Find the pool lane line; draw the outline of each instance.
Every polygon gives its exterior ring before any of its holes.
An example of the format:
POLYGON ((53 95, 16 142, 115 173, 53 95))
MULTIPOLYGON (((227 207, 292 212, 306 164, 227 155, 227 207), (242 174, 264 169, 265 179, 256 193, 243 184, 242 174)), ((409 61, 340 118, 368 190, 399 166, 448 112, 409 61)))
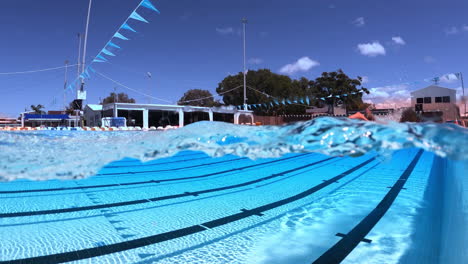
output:
POLYGON ((206 157, 201 157, 189 159, 185 159, 172 161, 167 162, 151 163, 145 164, 143 163, 131 165, 118 165, 104 166, 103 169, 125 168, 132 167, 141 167, 156 166, 169 164, 182 162, 186 162, 205 159, 213 158, 209 156, 204 156, 206 157))
POLYGON ((370 213, 347 234, 338 233, 337 235, 343 238, 313 262, 313 264, 328 264, 341 263, 357 246, 361 242, 366 242, 370 244, 371 240, 365 238, 368 234, 381 219, 392 205, 410 176, 424 151, 423 150, 419 150, 411 162, 400 177, 381 201, 370 213))
POLYGON ((244 209, 239 213, 216 219, 211 221, 163 233, 126 241, 113 244, 78 250, 70 252, 59 253, 22 259, 4 261, 0 261, 0 264, 33 263, 44 263, 51 264, 75 261, 102 256, 151 245, 179 238, 198 233, 252 216, 261 216, 263 212, 288 204, 306 197, 336 182, 346 176, 361 168, 375 160, 375 156, 358 165, 332 178, 296 195, 271 203, 248 210, 244 209))
MULTIPOLYGON (((249 158, 241 157, 239 158, 231 159, 222 161, 206 163, 194 165, 168 169, 153 170, 147 171, 133 171, 125 172, 105 173, 100 173, 95 175, 94 177, 112 176, 116 175, 135 174, 152 173, 159 172, 167 172, 183 170, 195 168, 199 167, 210 166, 216 164, 226 163, 227 162, 241 160, 246 160, 249 158)), ((139 167, 137 166, 131 166, 134 167, 139 167)), ((180 162, 184 162, 182 161, 177 161, 180 162)))
MULTIPOLYGON (((209 157, 206 153, 202 152, 196 152, 198 153, 194 153, 183 155, 176 155, 165 157, 160 157, 160 159, 167 159, 180 158, 196 156, 204 156, 209 157)), ((135 159, 131 160, 117 160, 112 162, 113 164, 128 163, 133 162, 138 164, 139 161, 141 165, 141 160, 135 159)), ((157 159, 159 159, 155 157, 155 161, 157 159)))
MULTIPOLYGON (((191 176, 179 178, 166 179, 135 182, 125 183, 106 184, 100 185, 95 185, 72 187, 51 188, 45 189, 17 190, 1 191, 0 190, 0 194, 7 194, 26 193, 39 192, 62 191, 74 190, 87 189, 98 188, 113 187, 124 186, 145 184, 167 182, 185 180, 192 179, 203 178, 211 176, 216 175, 227 173, 235 171, 239 171, 251 168, 274 163, 281 162, 292 159, 297 158, 303 157, 312 154, 310 153, 307 153, 298 155, 286 158, 278 159, 258 164, 255 164, 237 168, 216 172, 195 176, 191 176)), ((242 160, 247 158, 238 158, 225 161, 221 161, 210 164, 218 164, 224 162, 224 163, 232 161, 242 160)))
POLYGON ((215 188, 198 191, 186 192, 183 193, 143 199, 122 202, 76 207, 60 209, 56 209, 33 211, 28 211, 9 213, 0 213, 0 218, 6 218, 30 216, 55 214, 84 211, 102 209, 109 208, 132 205, 149 203, 159 201, 174 199, 183 197, 194 196, 198 196, 201 194, 203 194, 243 187, 267 180, 281 176, 299 170, 316 165, 320 163, 328 161, 335 158, 333 156, 328 158, 311 163, 292 169, 254 180, 238 184, 215 188))

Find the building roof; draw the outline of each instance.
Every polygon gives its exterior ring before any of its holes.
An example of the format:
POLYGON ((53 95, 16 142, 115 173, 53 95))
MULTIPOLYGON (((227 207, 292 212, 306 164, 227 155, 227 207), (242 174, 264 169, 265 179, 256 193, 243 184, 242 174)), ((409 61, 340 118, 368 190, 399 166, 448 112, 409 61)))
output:
POLYGON ((102 105, 98 104, 87 104, 86 106, 90 108, 93 111, 102 111, 102 105))
POLYGON ((454 89, 447 88, 435 85, 430 85, 430 86, 416 90, 411 92, 411 94, 417 93, 421 91, 428 90, 444 90, 456 93, 456 90, 454 89))

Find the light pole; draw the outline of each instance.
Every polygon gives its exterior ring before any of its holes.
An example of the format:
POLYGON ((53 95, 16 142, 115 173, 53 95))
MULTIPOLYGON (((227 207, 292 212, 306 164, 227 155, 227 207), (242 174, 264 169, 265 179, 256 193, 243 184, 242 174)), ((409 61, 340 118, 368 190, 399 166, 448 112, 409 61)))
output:
POLYGON ((247 105, 246 86, 246 29, 247 19, 245 18, 244 17, 241 21, 243 25, 243 87, 244 97, 243 95, 244 110, 247 110, 247 105))
POLYGON ((148 103, 151 104, 151 82, 152 76, 151 72, 147 72, 146 74, 148 78, 148 103))
POLYGON ((63 98, 64 110, 66 110, 66 93, 67 85, 68 79, 67 81, 68 70, 68 66, 69 62, 67 59, 65 62, 65 68, 64 85, 63 98))
MULTIPOLYGON (((86 24, 84 40, 83 54, 82 61, 82 69, 81 73, 83 74, 85 71, 86 58, 87 44, 88 33, 90 17, 91 10, 92 4, 92 0, 89 0, 89 4, 88 9, 86 24)), ((82 93, 81 96, 84 96, 84 78, 81 78, 81 83, 80 92, 82 93)), ((81 98, 85 99, 84 97, 81 98)))
POLYGON ((465 98, 464 87, 464 82, 462 73, 460 72, 459 74, 462 86, 462 97, 464 104, 464 112, 463 116, 466 116, 467 112, 466 105, 467 98, 465 98))

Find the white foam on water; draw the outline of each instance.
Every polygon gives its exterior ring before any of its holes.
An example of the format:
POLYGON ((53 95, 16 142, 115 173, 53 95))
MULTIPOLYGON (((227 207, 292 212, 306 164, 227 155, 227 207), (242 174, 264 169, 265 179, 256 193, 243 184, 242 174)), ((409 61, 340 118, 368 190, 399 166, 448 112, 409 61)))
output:
POLYGON ((283 126, 242 126, 218 122, 199 122, 173 131, 159 132, 101 132, 55 131, 0 132, 0 181, 8 181, 24 178, 34 180, 63 179, 76 179, 93 175, 109 162, 128 157, 135 158, 145 161, 173 155, 182 150, 198 150, 215 157, 231 154, 254 159, 260 158, 277 157, 288 153, 317 152, 332 156, 359 155, 374 151, 382 155, 389 155, 392 151, 404 148, 417 147, 433 152, 443 157, 468 160, 468 152, 460 146, 468 146, 468 130, 454 125, 420 124, 398 123, 383 124, 346 119, 332 118, 321 118, 310 121, 283 126))

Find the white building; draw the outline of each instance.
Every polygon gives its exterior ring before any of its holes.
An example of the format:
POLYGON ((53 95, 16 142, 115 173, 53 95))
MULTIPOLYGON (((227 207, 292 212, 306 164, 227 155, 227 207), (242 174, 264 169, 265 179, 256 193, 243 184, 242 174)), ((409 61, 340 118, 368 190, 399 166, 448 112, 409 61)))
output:
POLYGON ((88 105, 85 107, 84 114, 87 126, 101 126, 102 124, 96 122, 97 118, 112 117, 125 117, 127 121, 127 126, 138 126, 143 128, 156 127, 160 126, 164 127, 168 125, 181 127, 199 121, 222 121, 236 124, 245 123, 254 123, 253 111, 249 111, 239 110, 234 107, 200 107, 194 106, 172 105, 150 104, 116 103, 101 105, 88 105))
POLYGON ((443 121, 456 120, 460 118, 459 110, 456 104, 456 90, 433 85, 411 92, 411 102, 413 109, 417 112, 421 112, 423 117, 437 121, 443 121))
POLYGON ((102 105, 96 104, 89 104, 85 106, 84 113, 84 118, 86 122, 86 126, 93 127, 98 127, 102 126, 102 120, 101 122, 102 116, 102 105))

